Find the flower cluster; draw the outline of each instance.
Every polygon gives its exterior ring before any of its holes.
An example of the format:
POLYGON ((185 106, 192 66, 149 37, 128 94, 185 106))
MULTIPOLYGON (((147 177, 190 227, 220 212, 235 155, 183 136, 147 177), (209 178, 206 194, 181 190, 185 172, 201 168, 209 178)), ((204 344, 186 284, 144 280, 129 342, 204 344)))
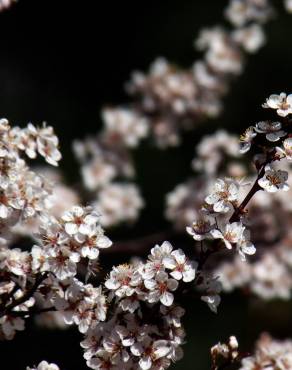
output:
POLYGON ((202 177, 197 177, 197 178, 182 184, 177 185, 175 189, 166 196, 166 206, 165 215, 167 219, 171 221, 174 225, 176 229, 180 230, 184 230, 187 225, 191 224, 193 220, 200 216, 198 211, 204 200, 207 182, 206 178, 202 177))
POLYGON ((276 369, 283 370, 292 368, 292 340, 277 340, 273 339, 266 333, 261 335, 260 339, 257 342, 254 355, 243 359, 239 370, 267 369, 276 369))
POLYGON ((202 208, 201 216, 194 221, 191 226, 187 226, 187 232, 197 241, 201 241, 205 239, 218 239, 222 241, 227 249, 232 249, 234 246, 242 259, 245 260, 245 255, 251 255, 255 253, 255 247, 250 241, 250 234, 243 222, 239 220, 231 223, 232 217, 232 212, 236 212, 238 208, 239 190, 240 185, 238 182, 227 179, 217 179, 211 193, 205 199, 205 203, 202 208))
POLYGON ((105 126, 104 131, 104 135, 107 141, 113 143, 122 143, 126 146, 132 148, 138 146, 140 140, 147 137, 149 125, 147 120, 145 117, 139 116, 137 112, 124 108, 107 108, 103 110, 102 116, 105 126))
POLYGON ((133 222, 138 218, 140 210, 144 206, 144 202, 141 196, 138 188, 135 184, 125 183, 113 183, 110 184, 99 192, 97 201, 93 203, 94 206, 99 212, 102 216, 100 220, 102 226, 107 227, 115 225, 124 222, 133 222))
POLYGON ((128 178, 134 176, 134 170, 131 158, 128 151, 123 146, 118 143, 110 143, 103 139, 88 138, 84 142, 76 141, 73 147, 75 154, 82 166, 81 169, 84 183, 87 189, 92 190, 96 190, 107 185, 117 177, 123 177, 128 178))
MULTIPOLYGON (((174 223, 175 227, 180 230, 183 230, 195 220, 201 216, 199 210, 206 197, 206 189, 211 188, 218 177, 227 175, 231 178, 240 180, 247 175, 247 168, 241 163, 240 144, 236 135, 230 134, 223 130, 220 130, 210 135, 204 136, 197 146, 196 151, 197 155, 192 162, 192 168, 196 171, 202 174, 188 180, 187 182, 177 185, 175 189, 166 196, 166 209, 165 214, 167 219, 174 223)), ((245 183, 242 181, 239 191, 244 190, 245 183)))
MULTIPOLYGON (((228 90, 231 80, 242 72, 245 59, 245 53, 255 53, 265 42, 265 36, 262 25, 270 19, 273 12, 268 0, 231 0, 225 12, 226 19, 231 23, 231 28, 226 28, 219 26, 202 30, 195 44, 196 48, 204 53, 201 59, 195 61, 189 69, 183 69, 163 58, 159 58, 152 63, 148 73, 134 72, 131 79, 127 84, 127 91, 133 100, 129 105, 104 108, 102 114, 104 125, 97 138, 90 138, 82 142, 76 142, 74 146, 76 157, 81 162, 84 186, 99 197, 99 191, 119 177, 127 179, 133 176, 135 171, 131 157, 130 149, 137 147, 141 139, 151 136, 160 148, 179 145, 181 141, 181 131, 192 128, 207 117, 213 117, 218 116, 222 109, 222 99, 228 90)), ((196 170, 204 167, 214 175, 216 166, 220 165, 220 156, 216 154, 222 149, 232 156, 238 156, 236 148, 238 144, 234 138, 231 145, 223 146, 227 138, 224 133, 218 132, 218 141, 222 142, 212 154, 211 150, 206 154, 204 148, 211 145, 204 142, 199 150, 199 159, 194 161, 193 165, 196 170), (204 166, 203 162, 207 154, 210 166, 204 166)), ((111 227, 124 220, 113 217, 110 223, 111 227)))
POLYGON ((47 361, 43 361, 40 363, 35 367, 27 367, 26 370, 59 370, 59 367, 55 364, 51 363, 50 365, 47 361))
POLYGON ((59 220, 52 216, 48 218, 44 217, 40 226, 39 238, 43 248, 36 247, 32 257, 36 254, 36 259, 40 260, 39 254, 43 254, 43 259, 47 265, 41 266, 41 270, 50 271, 55 274, 58 279, 63 280, 67 278, 75 276, 77 272, 77 264, 83 258, 87 258, 91 261, 95 261, 99 255, 99 250, 110 247, 112 243, 104 234, 103 230, 99 224, 99 215, 90 207, 84 207, 76 206, 70 211, 65 212, 59 220))
POLYGON ((113 268, 105 282, 105 286, 109 292, 111 316, 106 323, 100 323, 95 330, 90 330, 81 344, 85 351, 84 356, 89 367, 93 369, 101 369, 107 364, 112 367, 129 369, 134 368, 146 370, 150 369, 167 369, 171 363, 182 357, 182 351, 180 347, 184 340, 184 331, 180 320, 184 313, 184 309, 174 303, 174 294, 179 288, 180 282, 188 283, 194 281, 196 274, 197 263, 188 260, 182 250, 173 250, 169 242, 165 242, 160 246, 155 246, 148 257, 146 263, 138 262, 133 265, 120 265, 113 268))
POLYGON ((35 158, 37 153, 44 157, 47 162, 56 166, 61 157, 58 147, 58 140, 53 131, 52 127, 47 127, 37 128, 30 123, 24 130, 18 127, 11 128, 7 120, 3 118, 0 122, 0 171, 1 175, 0 188, 0 198, 1 240, 2 245, 8 244, 12 226, 19 223, 23 223, 39 216, 47 210, 49 206, 49 197, 52 192, 50 183, 40 176, 30 170, 25 161, 21 156, 23 152, 30 158, 35 158))
POLYGON ((238 139, 236 135, 232 135, 223 130, 219 130, 211 135, 206 136, 201 140, 196 149, 196 156, 192 162, 192 166, 195 171, 206 172, 207 175, 212 176, 218 173, 218 169, 222 166, 222 162, 226 161, 226 157, 230 157, 231 159, 236 160, 240 156, 239 149, 238 139))
MULTIPOLYGON (((24 130, 18 127, 11 128, 6 120, 1 120, 0 127, 1 202, 0 207, 1 230, 0 269, 1 284, 0 289, 0 338, 12 339, 16 331, 24 330, 24 318, 30 315, 31 310, 36 310, 36 300, 41 296, 40 289, 44 289, 51 305, 57 305, 57 292, 63 292, 66 285, 70 286, 69 280, 77 274, 77 264, 87 259, 89 266, 96 264, 100 248, 108 248, 112 243, 105 235, 99 223, 99 215, 90 207, 75 206, 70 212, 66 211, 62 216, 55 211, 57 218, 53 216, 51 205, 53 191, 50 184, 43 176, 31 171, 20 155, 24 152, 29 158, 35 158, 38 153, 45 158, 48 163, 55 166, 61 157, 58 147, 58 140, 51 127, 44 126, 38 129, 30 123, 24 130), (34 237, 38 244, 33 246, 28 252, 17 248, 8 248, 19 230, 27 230, 31 233, 31 222, 36 222, 35 228, 39 228, 34 237)), ((92 289, 85 287, 91 294, 91 300, 87 305, 86 311, 96 312, 99 304, 105 306, 105 300, 100 288, 92 289)), ((104 314, 95 314, 96 319, 104 319, 104 314)), ((75 308, 81 312, 77 304, 77 296, 74 295, 75 303, 75 308)), ((86 306, 86 299, 82 295, 82 305, 86 306)))
POLYGON ((225 291, 229 291, 235 288, 244 288, 264 299, 282 298, 287 300, 291 295, 291 254, 289 245, 291 238, 289 231, 291 224, 291 209, 289 200, 291 195, 289 175, 291 171, 289 164, 291 157, 291 127, 289 115, 289 95, 282 93, 278 95, 272 95, 263 106, 278 114, 277 120, 261 121, 250 127, 240 139, 240 146, 234 143, 234 151, 231 136, 228 144, 228 135, 220 132, 205 138, 198 146, 201 159, 196 160, 197 170, 207 173, 209 177, 204 179, 202 188, 198 184, 192 188, 184 184, 178 186, 174 192, 167 196, 167 215, 173 222, 179 222, 180 228, 187 225, 187 219, 193 217, 193 221, 188 224, 187 231, 194 239, 204 245, 205 253, 213 253, 221 248, 208 245, 212 239, 221 240, 227 249, 237 249, 240 258, 236 258, 231 261, 225 261, 214 270, 214 275, 219 277, 225 291), (254 153, 254 166, 257 171, 256 179, 252 168, 252 177, 246 182, 229 178, 215 180, 212 186, 212 178, 226 172, 238 178, 248 177, 251 169, 241 164, 238 151, 245 153, 250 150, 254 153), (255 253, 255 247, 250 241, 250 232, 259 248, 265 247, 265 251, 254 261, 243 264, 239 259, 246 260, 245 255, 251 255, 255 253), (250 181, 253 185, 248 193, 244 190, 250 181), (217 158, 212 159, 212 152, 218 153, 217 158), (276 101, 281 102, 281 107, 272 103, 276 101), (205 191, 209 188, 209 196, 205 197, 205 191), (225 161, 228 157, 232 157, 232 162, 225 161), (203 206, 199 211, 199 206, 205 199, 203 206), (287 109, 283 120, 283 109, 287 109), (278 221, 281 217, 282 221, 281 226, 278 221), (245 208, 249 205, 248 214, 245 208), (269 248, 265 246, 268 242, 269 248))
POLYGON ((228 341, 228 343, 220 343, 220 342, 212 347, 210 351, 211 353, 212 365, 212 369, 216 370, 220 369, 221 366, 227 367, 238 360, 239 356, 238 347, 238 342, 235 336, 231 336, 228 341))
POLYGON ((94 288, 90 285, 85 285, 74 277, 77 273, 77 267, 83 259, 87 259, 89 268, 97 262, 100 248, 108 248, 112 242, 106 237, 98 222, 98 215, 89 207, 84 208, 77 206, 70 211, 65 213, 60 220, 50 217, 43 217, 39 232, 36 236, 42 246, 34 245, 29 253, 16 249, 5 249, 0 252, 0 263, 2 279, 0 301, 5 307, 0 319, 1 329, 0 333, 8 339, 12 339, 16 330, 24 330, 24 322, 22 316, 18 316, 17 311, 25 312, 34 305, 36 298, 41 299, 41 305, 45 307, 55 306, 58 311, 64 311, 65 322, 70 323, 69 315, 72 321, 79 326, 80 331, 84 332, 86 325, 91 326, 98 320, 104 320, 106 309, 105 298, 100 288, 94 288), (26 294, 31 291, 31 296, 25 299, 26 294), (11 312, 6 314, 7 309, 11 307, 11 312), (19 300, 20 304, 13 304, 19 300), (36 287, 41 290, 36 291, 36 287))
POLYGON ((232 0, 226 10, 226 16, 231 23, 239 27, 245 26, 247 24, 251 22, 258 22, 263 23, 267 21, 271 15, 273 11, 270 5, 268 0, 232 0))
POLYGON ((139 191, 138 187, 134 184, 127 182, 128 179, 133 177, 135 172, 130 154, 127 149, 127 145, 135 146, 139 137, 145 132, 145 122, 141 119, 141 128, 136 128, 138 136, 136 137, 134 132, 131 134, 125 132, 125 136, 123 140, 119 138, 123 131, 129 126, 129 130, 133 131, 131 127, 133 124, 131 114, 123 110, 119 111, 107 110, 103 113, 107 120, 109 128, 108 132, 98 140, 94 140, 90 138, 83 142, 75 142, 74 146, 74 150, 81 164, 84 185, 89 190, 92 195, 92 204, 100 210, 102 224, 106 226, 114 226, 122 222, 135 221, 144 203, 139 191), (122 183, 113 181, 117 178, 124 178, 126 181, 122 183), (120 120, 125 128, 120 127, 120 120))

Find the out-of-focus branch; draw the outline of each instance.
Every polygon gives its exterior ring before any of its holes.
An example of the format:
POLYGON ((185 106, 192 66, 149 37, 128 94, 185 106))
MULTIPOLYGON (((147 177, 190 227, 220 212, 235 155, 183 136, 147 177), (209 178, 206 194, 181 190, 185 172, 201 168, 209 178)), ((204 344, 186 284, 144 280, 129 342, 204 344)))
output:
POLYGON ((122 241, 114 242, 111 248, 105 249, 103 251, 104 253, 109 254, 124 253, 130 255, 138 256, 143 255, 149 251, 155 244, 160 243, 164 241, 169 239, 178 234, 174 229, 155 233, 146 236, 131 240, 127 241, 122 241))

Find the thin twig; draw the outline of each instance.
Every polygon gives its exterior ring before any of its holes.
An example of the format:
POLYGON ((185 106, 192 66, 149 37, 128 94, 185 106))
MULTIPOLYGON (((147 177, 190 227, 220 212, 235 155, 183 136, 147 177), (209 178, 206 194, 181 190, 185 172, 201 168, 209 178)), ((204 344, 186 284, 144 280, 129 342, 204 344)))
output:
POLYGON ((43 281, 48 277, 49 273, 50 272, 44 272, 44 273, 37 276, 34 283, 32 287, 25 292, 20 298, 16 299, 2 309, 0 309, 0 318, 8 314, 16 307, 24 303, 30 299, 34 294, 43 281))

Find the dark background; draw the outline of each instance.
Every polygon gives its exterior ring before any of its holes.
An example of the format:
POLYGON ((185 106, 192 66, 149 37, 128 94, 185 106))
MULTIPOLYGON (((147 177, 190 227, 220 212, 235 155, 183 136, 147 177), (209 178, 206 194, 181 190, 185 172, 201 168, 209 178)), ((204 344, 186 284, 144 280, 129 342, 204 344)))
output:
MULTIPOLYGON (((180 65, 187 67, 199 56, 192 47, 194 38, 202 26, 211 26, 222 22, 222 12, 228 1, 195 0, 117 1, 19 0, 18 4, 0 15, 0 115, 9 119, 12 124, 23 125, 30 121, 36 124, 46 121, 54 127, 60 139, 63 156, 62 167, 69 183, 79 182, 78 167, 71 150, 71 141, 100 130, 100 108, 105 104, 118 104, 128 101, 123 87, 133 69, 146 70, 152 60, 158 56, 163 56, 180 65)), ((193 156, 195 145, 203 134, 211 132, 222 126, 233 132, 239 132, 262 117, 260 105, 270 93, 291 92, 292 80, 292 54, 291 50, 292 20, 279 6, 278 16, 266 26, 268 43, 259 53, 249 59, 243 75, 235 81, 225 101, 226 109, 219 119, 205 122, 196 132, 185 134, 183 147, 162 152, 156 149, 147 141, 134 153, 137 164, 137 181, 148 204, 135 228, 115 231, 114 238, 131 237, 157 231, 169 226, 163 218, 164 194, 191 175, 189 163, 193 156)), ((247 350, 263 328, 275 335, 283 336, 291 334, 291 303, 261 304, 246 300, 243 295, 235 294, 224 298, 217 316, 210 312, 204 304, 196 300, 185 302, 190 315, 186 321, 187 336, 186 357, 173 368, 178 369, 209 369, 208 350, 210 346, 232 334, 236 334, 247 350)), ((0 344, 0 370, 21 370, 44 359, 58 363, 62 370, 77 370, 86 369, 79 344, 81 337, 75 330, 64 332, 40 332, 36 329, 17 334, 15 341, 0 344)))

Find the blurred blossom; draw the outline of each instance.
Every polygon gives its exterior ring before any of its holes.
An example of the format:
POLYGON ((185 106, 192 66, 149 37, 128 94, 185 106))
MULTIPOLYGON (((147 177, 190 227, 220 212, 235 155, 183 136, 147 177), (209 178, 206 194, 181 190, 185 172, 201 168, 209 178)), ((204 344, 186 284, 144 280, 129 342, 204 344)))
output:
POLYGON ((260 48, 265 44, 266 38, 263 29, 258 24, 255 24, 239 29, 235 31, 232 35, 235 41, 241 45, 244 49, 246 52, 253 53, 257 52, 259 48, 260 48))
POLYGON ((257 342, 255 348, 254 355, 253 355, 242 360, 240 370, 267 369, 279 369, 284 370, 292 368, 292 340, 277 340, 272 338, 268 334, 264 333, 257 342))
POLYGON ((147 119, 143 117, 139 117, 135 111, 124 108, 119 108, 114 109, 110 108, 106 108, 103 112, 103 119, 105 123, 105 134, 109 142, 124 142, 126 146, 133 147, 137 147, 140 140, 146 137, 148 133, 148 123, 147 119))
POLYGON ((213 175, 217 173, 221 165, 226 161, 226 157, 237 158, 240 156, 239 149, 239 144, 237 136, 230 134, 223 130, 219 130, 214 133, 215 134, 204 136, 197 146, 196 149, 196 157, 192 162, 192 166, 194 170, 199 171, 204 171, 209 175, 213 175))
POLYGON ((26 370, 60 370, 58 366, 54 364, 49 364, 48 362, 44 361, 43 361, 36 367, 27 367, 26 370))
POLYGON ((4 10, 9 8, 12 4, 16 2, 18 0, 0 0, 0 12, 4 10))
POLYGON ((266 299, 272 299, 278 297, 284 299, 288 299, 291 297, 292 279, 284 265, 285 264, 279 264, 277 258, 272 254, 266 254, 259 262, 255 263, 253 267, 251 280, 254 280, 251 286, 251 290, 256 294, 266 299))
POLYGON ((108 184, 117 176, 133 177, 134 170, 130 155, 125 149, 124 147, 115 143, 107 142, 105 138, 99 141, 93 138, 89 138, 82 142, 78 141, 74 143, 73 149, 77 158, 81 164, 81 168, 84 184, 89 190, 95 190, 108 184))
POLYGON ((255 21, 261 23, 265 22, 271 17, 272 13, 272 9, 268 1, 269 0, 231 0, 225 12, 227 18, 233 25, 238 26, 243 26, 251 21, 255 21))
POLYGON ((289 13, 292 13, 292 1, 290 0, 284 0, 284 4, 286 9, 289 13))
POLYGON ((239 48, 229 35, 224 29, 217 27, 210 29, 203 29, 200 34, 196 42, 196 45, 199 50, 207 50, 206 55, 206 61, 210 67, 218 73, 234 74, 235 75, 242 73, 243 64, 243 60, 242 55, 239 48))
POLYGON ((101 216, 100 220, 101 224, 105 227, 116 225, 122 222, 133 222, 138 218, 140 211, 144 206, 144 202, 136 185, 128 183, 112 183, 98 193, 98 200, 94 202, 94 206, 99 212, 101 216))
POLYGON ((194 181, 190 181, 186 183, 177 185, 175 189, 166 196, 166 206, 165 215, 168 220, 172 221, 177 229, 184 230, 186 226, 189 226, 192 222, 200 217, 199 210, 204 200, 206 185, 206 179, 198 177, 194 181))

